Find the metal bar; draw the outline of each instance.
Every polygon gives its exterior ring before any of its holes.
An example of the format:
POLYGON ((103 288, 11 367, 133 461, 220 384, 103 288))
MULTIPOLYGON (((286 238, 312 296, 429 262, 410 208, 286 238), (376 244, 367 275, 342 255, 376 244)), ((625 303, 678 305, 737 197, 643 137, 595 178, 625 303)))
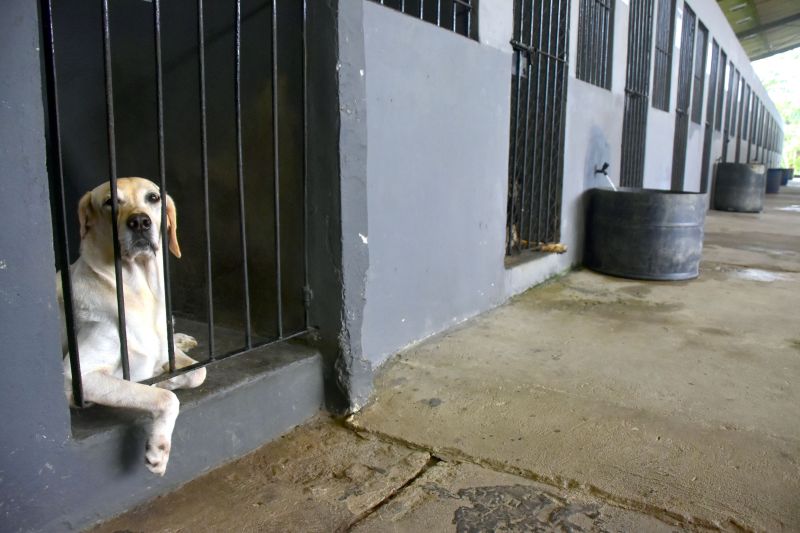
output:
MULTIPOLYGON (((247 353, 253 350, 266 348, 301 337, 309 333, 310 329, 304 329, 284 337, 253 344, 251 347, 245 350, 236 350, 218 357, 216 361, 219 361, 247 353)), ((208 362, 199 362, 177 369, 171 374, 163 374, 138 382, 145 385, 152 385, 179 376, 208 365, 208 362)))
POLYGON ((562 63, 566 63, 566 58, 558 56, 552 54, 548 51, 543 50, 540 48, 529 46, 522 42, 514 40, 510 41, 512 48, 523 51, 531 55, 539 55, 547 57, 551 59, 562 63))
MULTIPOLYGON (((517 147, 518 140, 519 118, 521 90, 521 53, 516 51, 516 97, 514 101, 515 108, 510 143, 510 149, 512 152, 512 170, 509 177, 509 192, 510 200, 507 230, 507 254, 511 254, 513 246, 518 246, 518 242, 514 243, 514 226, 516 219, 517 190, 516 186, 517 166, 519 157, 517 147)), ((518 227, 516 236, 520 235, 518 227)))
POLYGON ((56 229, 54 233, 59 244, 57 251, 62 288, 62 293, 68 352, 72 382, 73 403, 79 407, 84 407, 82 379, 74 316, 73 294, 70 271, 69 240, 63 165, 63 155, 61 149, 61 130, 59 101, 57 87, 58 80, 57 72, 52 0, 47 0, 42 9, 45 29, 45 55, 47 92, 51 98, 48 108, 49 134, 51 150, 50 152, 55 162, 51 167, 57 186, 54 191, 56 196, 54 204, 56 208, 55 225, 56 229))
POLYGON ((277 33, 277 0, 272 0, 272 94, 273 136, 274 188, 275 234, 276 287, 276 308, 278 323, 278 336, 283 337, 283 318, 281 264, 281 234, 280 211, 280 198, 279 131, 279 124, 278 111, 279 107, 278 60, 277 50, 278 46, 277 33))
POLYGON ((109 152, 111 211, 116 290, 118 313, 118 331, 120 342, 120 350, 123 379, 130 380, 130 369, 128 356, 125 314, 124 291, 117 215, 119 211, 117 192, 117 166, 116 157, 114 108, 109 10, 108 0, 102 0, 102 20, 104 67, 104 78, 106 98, 107 124, 107 136, 109 152))
MULTIPOLYGON (((544 237, 541 230, 544 225, 545 227, 549 212, 544 205, 548 198, 545 195, 545 186, 549 184, 550 177, 548 163, 549 150, 553 147, 548 143, 551 132, 546 131, 545 127, 548 122, 548 118, 552 108, 552 101, 550 71, 551 61, 545 61, 545 94, 543 100, 544 110, 542 128, 543 132, 542 139, 541 161, 540 170, 540 193, 538 197, 538 211, 536 241, 541 241, 544 237)), ((548 55, 551 51, 552 31, 552 14, 553 0, 549 0, 547 31, 547 49, 548 55)), ((543 27, 544 16, 542 14, 542 25, 543 27)), ((546 2, 542 1, 543 9, 546 2)))
MULTIPOLYGON (((538 175, 534 175, 532 183, 530 204, 529 205, 529 227, 528 241, 532 241, 531 234, 531 230, 533 226, 533 221, 534 211, 537 211, 537 231, 540 226, 540 216, 542 181, 544 177, 541 171, 541 167, 538 163, 542 158, 543 148, 543 139, 540 138, 541 130, 540 115, 541 103, 546 106, 546 97, 541 99, 542 79, 542 62, 546 56, 536 53, 536 96, 534 100, 537 102, 534 122, 535 126, 534 131, 532 165, 532 172, 535 172, 536 167, 540 168, 538 175), (534 191, 537 191, 536 196, 538 200, 534 204, 534 191), (542 150, 539 150, 539 145, 542 141, 542 150)), ((538 36, 537 49, 541 50, 544 38, 544 6, 545 2, 543 0, 538 3, 540 3, 538 23, 538 36)), ((532 11, 531 16, 533 16, 533 4, 532 11)))
MULTIPOLYGON (((544 238, 540 239, 541 242, 552 242, 551 223, 555 225, 556 212, 553 200, 553 182, 557 177, 557 161, 553 158, 558 155, 556 145, 557 138, 556 125, 556 109, 559 104, 560 95, 558 89, 558 64, 554 64, 553 69, 553 80, 551 114, 549 127, 547 189, 547 211, 544 238), (556 165, 554 169, 554 161, 556 165)), ((550 1, 550 24, 549 28, 550 38, 547 49, 551 51, 555 46, 555 55, 559 56, 559 47, 560 41, 559 37, 561 18, 560 14, 561 0, 556 0, 558 3, 554 14, 553 10, 554 2, 550 1), (553 34, 553 20, 555 16, 555 32, 553 34)), ((550 78, 549 65, 548 67, 548 78, 550 78)))
POLYGON ((208 328, 208 361, 214 360, 215 344, 215 331, 213 285, 213 271, 211 249, 211 232, 210 209, 207 128, 206 73, 205 68, 205 43, 204 10, 203 0, 197 0, 198 15, 197 26, 198 31, 200 106, 201 129, 200 134, 203 199, 206 263, 206 297, 208 328))
MULTIPOLYGON (((526 62, 527 74, 527 79, 525 111, 522 174, 522 178, 520 202, 520 221, 518 231, 520 237, 523 233, 523 227, 525 207, 524 203, 529 182, 532 196, 533 184, 532 165, 531 168, 531 177, 529 181, 528 176, 528 159, 530 135, 530 123, 531 83, 533 75, 531 59, 529 55, 526 62)), ((529 32, 529 37, 532 41, 533 35, 535 18, 532 11, 530 15, 529 32)), ((523 31, 522 26, 524 23, 524 18, 520 23, 520 35, 523 31)), ((529 237, 527 241, 528 249, 531 245, 529 237)), ((530 232, 530 225, 528 228, 528 237, 530 232)))
POLYGON ((441 15, 442 7, 441 0, 437 0, 436 17, 436 24, 437 26, 441 26, 441 15))
POLYGON ((303 244, 304 294, 304 325, 306 329, 310 323, 310 297, 308 241, 309 242, 308 178, 308 92, 307 88, 308 72, 308 20, 307 1, 303 0, 302 42, 303 52, 302 82, 303 86, 303 220, 304 228, 303 232, 304 238, 303 244))
MULTIPOLYGON (((566 64, 563 65, 557 66, 561 83, 558 89, 560 94, 559 111, 560 126, 557 133, 558 145, 557 178, 558 182, 556 188, 554 222, 554 231, 553 242, 560 241, 560 226, 562 203, 563 188, 564 154, 566 119, 567 81, 568 73, 566 64)), ((570 5, 569 0, 564 0, 563 17, 559 19, 559 38, 563 34, 563 46, 565 58, 568 56, 569 44, 569 33, 570 5), (562 28, 562 18, 564 23, 562 28)), ((559 5, 559 15, 562 16, 562 4, 560 0, 559 5)))
POLYGON ((169 266, 169 252, 168 248, 169 238, 167 228, 167 195, 164 138, 163 82, 161 27, 161 0, 154 0, 153 5, 156 63, 156 84, 158 153, 161 199, 161 247, 163 267, 163 283, 167 340, 168 365, 170 373, 175 371, 174 335, 172 321, 171 288, 169 266))
POLYGON ((720 49, 720 63, 718 68, 718 72, 716 105, 716 109, 714 122, 716 131, 721 131, 725 99, 725 93, 724 89, 725 83, 725 79, 727 72, 727 56, 724 50, 720 49))
POLYGON ((245 342, 248 349, 252 348, 252 332, 250 302, 247 245, 244 182, 241 100, 241 32, 242 28, 241 19, 241 0, 236 0, 235 23, 235 107, 236 138, 237 152, 237 170, 239 201, 240 231, 243 268, 244 302, 245 334, 245 342))

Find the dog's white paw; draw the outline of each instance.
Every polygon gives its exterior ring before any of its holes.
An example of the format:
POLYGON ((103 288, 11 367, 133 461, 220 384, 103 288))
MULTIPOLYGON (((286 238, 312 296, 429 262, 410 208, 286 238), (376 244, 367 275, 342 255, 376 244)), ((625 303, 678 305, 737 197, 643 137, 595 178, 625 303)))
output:
POLYGON ((175 333, 173 339, 175 347, 184 352, 187 352, 196 347, 198 344, 197 340, 193 337, 189 335, 182 333, 175 333))
POLYGON ((170 452, 171 444, 169 437, 162 435, 152 435, 148 441, 146 446, 145 461, 146 467, 153 473, 162 476, 165 474, 170 452))

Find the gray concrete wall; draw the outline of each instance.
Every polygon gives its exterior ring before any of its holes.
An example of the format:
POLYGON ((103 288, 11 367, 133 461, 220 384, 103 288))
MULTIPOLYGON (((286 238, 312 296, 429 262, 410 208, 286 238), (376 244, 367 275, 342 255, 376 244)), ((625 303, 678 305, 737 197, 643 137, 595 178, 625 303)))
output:
MULTIPOLYGON (((593 170, 608 161, 613 181, 619 182, 627 52, 628 1, 616 2, 612 81, 610 91, 576 79, 578 7, 574 4, 570 16, 570 47, 561 236, 569 251, 562 255, 544 255, 508 268, 504 267, 503 233, 505 225, 511 49, 508 44, 513 25, 513 1, 481 2, 479 44, 372 2, 363 0, 367 91, 367 201, 370 233, 362 235, 369 251, 362 343, 363 356, 376 366, 402 347, 444 329, 579 263, 582 259, 584 191, 603 184, 593 170)), ((651 188, 670 189, 683 3, 678 1, 669 112, 649 108, 644 186, 651 188)), ((691 6, 709 30, 708 63, 712 38, 718 41, 772 112, 776 112, 715 1, 703 0, 691 6)), ((699 190, 704 125, 689 124, 685 190, 699 190)), ((721 134, 713 132, 712 161, 721 155, 721 134)), ((701 103, 706 106, 707 86, 701 103)), ((703 80, 707 85, 710 65, 703 80)))
POLYGON ((439 331, 503 301, 503 258, 508 147, 510 54, 473 41, 366 0, 364 7, 367 94, 367 202, 370 233, 357 236, 370 248, 362 342, 365 355, 377 365, 398 348, 439 331))
MULTIPOLYGON (((171 462, 165 477, 152 476, 143 466, 144 421, 118 423, 108 430, 83 432, 72 423, 64 392, 46 146, 45 96, 38 3, 27 0, 7 0, 0 21, 0 63, 3 67, 0 88, 0 219, 5 230, 0 233, 0 413, 0 531, 72 531, 172 489, 206 470, 250 451, 316 413, 323 402, 320 357, 290 357, 291 349, 269 354, 251 366, 257 370, 230 374, 212 369, 204 389, 226 377, 241 381, 240 386, 222 383, 218 392, 193 401, 182 394, 185 401, 175 429, 171 462)), ((335 0, 319 1, 308 7, 317 51, 309 53, 309 62, 318 67, 310 78, 309 104, 314 113, 309 155, 310 179, 317 183, 314 207, 319 215, 309 233, 329 262, 314 261, 313 287, 321 287, 312 303, 312 318, 319 331, 326 362, 329 406, 347 403, 335 377, 337 369, 349 377, 347 365, 339 365, 343 332, 359 324, 342 310, 342 277, 366 269, 340 241, 338 229, 359 215, 352 207, 341 208, 339 173, 330 171, 337 166, 340 129, 336 62, 338 57, 337 5, 335 0), (351 263, 342 268, 343 257, 351 263)), ((366 223, 365 200, 361 220, 366 223)), ((232 362, 247 363, 242 356, 232 362)))

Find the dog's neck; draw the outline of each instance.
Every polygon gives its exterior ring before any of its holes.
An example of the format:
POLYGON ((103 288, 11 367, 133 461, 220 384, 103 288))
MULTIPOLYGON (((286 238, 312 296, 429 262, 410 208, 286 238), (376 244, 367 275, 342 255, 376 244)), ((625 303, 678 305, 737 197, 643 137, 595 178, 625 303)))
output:
MULTIPOLYGON (((152 293, 158 296, 157 300, 161 301, 163 297, 163 263, 160 250, 149 253, 139 254, 133 259, 122 257, 121 262, 123 278, 126 287, 131 288, 141 284, 146 284, 152 293)), ((93 235, 90 231, 81 242, 80 251, 80 258, 98 277, 115 286, 116 284, 114 255, 113 247, 106 242, 104 247, 100 242, 102 235, 93 235)))

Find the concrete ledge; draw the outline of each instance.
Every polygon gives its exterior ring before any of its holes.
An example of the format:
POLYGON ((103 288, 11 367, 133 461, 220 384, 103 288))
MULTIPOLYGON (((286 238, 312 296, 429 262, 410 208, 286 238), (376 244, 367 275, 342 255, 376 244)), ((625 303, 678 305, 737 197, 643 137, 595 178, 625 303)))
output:
POLYGON ((315 350, 299 344, 286 344, 258 350, 210 366, 206 383, 198 389, 178 392, 182 405, 174 433, 172 452, 166 476, 160 478, 148 472, 143 463, 148 416, 129 412, 125 413, 96 406, 72 413, 75 462, 80 478, 74 513, 49 522, 46 530, 78 529, 113 516, 166 492, 225 462, 243 455, 284 433, 319 412, 323 404, 322 359, 315 350), (90 485, 97 490, 86 490, 90 485))

